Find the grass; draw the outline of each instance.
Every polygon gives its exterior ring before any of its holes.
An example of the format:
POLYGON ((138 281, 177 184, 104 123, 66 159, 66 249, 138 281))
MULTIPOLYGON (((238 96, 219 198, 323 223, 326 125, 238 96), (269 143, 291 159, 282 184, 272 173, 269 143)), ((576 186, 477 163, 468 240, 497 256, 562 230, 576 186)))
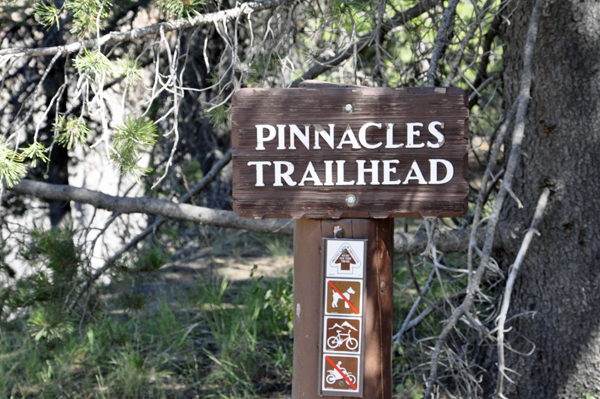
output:
POLYGON ((144 293, 143 283, 135 294, 124 292, 114 284, 100 292, 103 305, 87 321, 69 320, 70 330, 55 339, 35 338, 33 326, 18 318, 0 327, 0 398, 167 398, 252 397, 268 391, 287 391, 291 383, 291 279, 266 279, 253 277, 248 281, 239 283, 211 280, 193 284, 163 287, 154 293, 144 293))
MULTIPOLYGON (((11 321, 0 324, 0 398, 275 398, 290 395, 292 375, 293 299, 291 274, 286 278, 266 278, 254 276, 255 267, 247 280, 228 280, 217 273, 185 275, 178 281, 166 280, 160 269, 170 256, 161 246, 151 246, 132 257, 130 266, 114 273, 111 285, 98 288, 90 303, 90 312, 57 321, 55 314, 39 307, 26 314, 15 314, 11 321)), ((409 333, 393 353, 395 398, 422 399, 424 367, 427 362, 424 338, 439 335, 444 315, 437 311, 409 333)), ((215 229, 207 232, 207 258, 239 256, 252 261, 252 256, 268 256, 273 263, 291 254, 292 238, 268 235, 231 233, 215 229)), ((406 256, 397 256, 394 261, 394 332, 398 331, 418 295, 407 267, 406 256)), ((443 291, 451 295, 464 287, 465 281, 444 275, 444 291, 435 278, 427 297, 434 302, 443 297, 443 291)), ((431 264, 419 264, 417 257, 413 257, 415 279, 424 288, 431 271, 431 264)), ((446 264, 462 264, 464 260, 447 257, 446 264)), ((54 259, 42 254, 41 260, 51 265, 54 259)), ((62 287, 58 286, 58 304, 62 303, 62 287)), ((423 302, 417 311, 422 312, 429 305, 423 302)), ((408 231, 416 231, 417 225, 407 225, 408 231)), ((442 312, 450 310, 442 303, 442 312)))

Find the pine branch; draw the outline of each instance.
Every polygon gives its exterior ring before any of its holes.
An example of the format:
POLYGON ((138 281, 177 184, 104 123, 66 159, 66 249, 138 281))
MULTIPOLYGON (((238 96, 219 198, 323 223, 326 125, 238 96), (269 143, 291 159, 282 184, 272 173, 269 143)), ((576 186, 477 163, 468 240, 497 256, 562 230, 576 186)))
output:
MULTIPOLYGON (((206 225, 268 233, 275 233, 287 235, 293 234, 293 223, 285 219, 274 219, 258 220, 241 217, 231 211, 211 209, 182 203, 189 200, 190 194, 186 193, 178 203, 147 197, 120 197, 112 196, 96 191, 64 185, 58 185, 22 179, 21 182, 8 190, 19 194, 30 195, 47 200, 54 200, 71 201, 93 205, 99 208, 122 213, 145 213, 161 217, 161 223, 168 219, 187 221, 206 225)), ((439 233, 434 236, 434 241, 438 251, 446 253, 466 253, 469 243, 470 229, 439 233)), ((424 251, 428 242, 427 234, 423 233, 410 234, 406 233, 396 233, 394 237, 394 251, 398 253, 405 253, 418 254, 424 251)), ((161 224, 156 224, 149 227, 149 231, 145 233, 144 237, 161 224)), ((476 237, 479 245, 483 244, 483 233, 476 237)), ((191 191, 193 196, 202 189, 195 187, 191 191)))
POLYGON ((292 234, 292 227, 285 225, 289 222, 276 219, 264 220, 257 220, 241 217, 230 211, 220 210, 146 197, 121 197, 108 195, 101 192, 67 185, 50 184, 26 179, 22 179, 20 183, 8 189, 16 193, 31 195, 48 200, 71 201, 93 205, 98 208, 119 212, 124 214, 135 213, 144 213, 163 217, 169 219, 188 221, 201 224, 230 228, 244 229, 258 232, 271 233, 277 232, 292 234))
POLYGON ((38 57, 58 54, 65 55, 75 53, 85 48, 89 49, 98 46, 132 40, 150 35, 159 33, 162 29, 165 33, 171 31, 185 29, 218 22, 223 22, 256 12, 277 7, 292 2, 292 0, 265 0, 245 3, 231 9, 197 16, 193 18, 184 18, 169 22, 165 22, 123 32, 112 32, 102 36, 99 40, 93 39, 77 42, 62 46, 47 47, 41 48, 10 48, 0 50, 0 57, 5 56, 13 56, 38 57))
POLYGON ((384 36, 394 28, 403 25, 408 21, 414 19, 442 2, 442 0, 424 0, 411 8, 403 12, 399 13, 395 16, 382 24, 379 28, 370 33, 355 44, 350 45, 344 50, 338 53, 332 57, 325 60, 320 61, 292 83, 290 87, 297 87, 302 81, 314 79, 331 68, 340 64, 355 54, 360 52, 369 47, 374 43, 377 35, 384 36))

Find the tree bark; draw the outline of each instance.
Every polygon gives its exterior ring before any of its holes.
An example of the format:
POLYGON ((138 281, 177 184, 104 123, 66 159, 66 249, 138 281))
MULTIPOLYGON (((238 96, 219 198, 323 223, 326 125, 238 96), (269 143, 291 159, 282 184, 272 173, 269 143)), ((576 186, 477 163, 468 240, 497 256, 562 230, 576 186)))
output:
MULTIPOLYGON (((533 215, 537 200, 544 187, 551 187, 552 193, 545 217, 539 227, 541 236, 534 240, 517 280, 508 318, 516 317, 506 325, 511 329, 507 334, 510 345, 522 354, 508 352, 507 367, 516 371, 507 375, 516 382, 506 386, 504 394, 510 398, 584 398, 586 394, 600 397, 600 292, 597 288, 600 283, 600 241, 597 237, 600 221, 600 137, 597 127, 600 121, 600 10, 596 1, 562 0, 547 2, 541 19, 534 57, 534 82, 519 169, 512 189, 524 205, 520 210, 515 201, 508 201, 504 209, 498 230, 503 249, 499 254, 505 265, 510 265, 514 259, 533 215), (536 348, 530 356, 522 355, 536 348)), ((506 14, 511 19, 503 35, 505 44, 504 63, 505 101, 512 105, 518 94, 525 37, 534 0, 518 1, 506 14)))

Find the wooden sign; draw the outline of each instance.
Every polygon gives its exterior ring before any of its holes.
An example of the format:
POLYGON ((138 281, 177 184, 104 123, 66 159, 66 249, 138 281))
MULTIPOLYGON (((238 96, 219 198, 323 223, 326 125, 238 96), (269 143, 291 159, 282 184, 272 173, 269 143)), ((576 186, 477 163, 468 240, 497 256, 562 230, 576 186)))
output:
MULTIPOLYGON (((234 95, 232 117, 233 141, 233 209, 241 216, 260 218, 275 217, 316 218, 365 218, 458 216, 466 212, 468 191, 467 174, 467 127, 468 111, 465 92, 456 88, 317 88, 292 89, 241 89, 234 95)), ((344 261, 345 253, 340 260, 346 271, 354 265, 344 261)))
POLYGON ((323 239, 324 248, 323 261, 323 319, 321 325, 322 336, 321 349, 321 379, 320 394, 328 396, 363 396, 363 376, 364 366, 363 351, 364 331, 363 327, 365 294, 366 246, 367 240, 329 239, 323 239))

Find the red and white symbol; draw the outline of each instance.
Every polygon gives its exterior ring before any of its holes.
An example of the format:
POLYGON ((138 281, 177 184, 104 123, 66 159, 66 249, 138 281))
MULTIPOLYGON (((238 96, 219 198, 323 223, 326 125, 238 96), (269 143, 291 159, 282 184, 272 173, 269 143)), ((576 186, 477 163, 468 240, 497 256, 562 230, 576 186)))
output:
POLYGON ((364 264, 364 256, 365 240, 327 240, 327 260, 326 264, 327 272, 327 277, 363 278, 364 264))
POLYGON ((359 356, 324 355, 323 364, 323 391, 334 391, 359 392, 359 356))
POLYGON ((326 299, 325 314, 343 314, 355 316, 361 316, 362 300, 362 280, 340 280, 326 279, 326 299))

